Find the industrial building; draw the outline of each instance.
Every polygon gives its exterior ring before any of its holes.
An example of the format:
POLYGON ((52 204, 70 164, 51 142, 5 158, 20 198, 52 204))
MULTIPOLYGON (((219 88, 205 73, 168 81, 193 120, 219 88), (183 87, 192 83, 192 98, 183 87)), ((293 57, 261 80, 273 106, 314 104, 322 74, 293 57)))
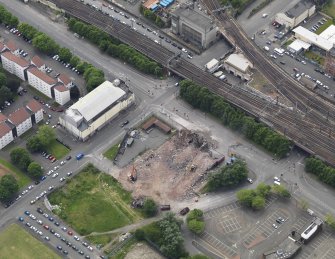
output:
POLYGON ((313 15, 315 12, 315 6, 313 2, 309 0, 302 0, 295 5, 290 9, 284 13, 277 13, 274 20, 280 24, 284 25, 289 29, 291 29, 297 26, 306 19, 313 15))
MULTIPOLYGON (((301 26, 299 26, 293 30, 296 39, 300 39, 300 40, 313 45, 317 47, 326 52, 330 52, 330 53, 334 52, 334 42, 332 42, 333 37, 325 38, 324 38, 326 34, 321 35, 323 34, 318 35, 305 28, 301 26)), ((329 29, 333 31, 333 28, 329 29)), ((330 31, 326 32, 330 34, 330 31)))
POLYGON ((191 6, 182 6, 171 13, 171 24, 172 32, 177 35, 181 37, 184 41, 188 42, 200 49, 206 49, 210 46, 215 43, 219 36, 217 32, 217 27, 214 22, 210 18, 199 11, 195 9, 191 6))
POLYGON ((123 110, 130 106, 134 102, 135 98, 134 94, 125 86, 120 84, 119 80, 115 80, 114 83, 106 81, 92 91, 70 107, 59 117, 60 124, 70 133, 80 140, 85 141, 91 136, 92 136, 114 118, 123 110))
POLYGON ((299 54, 300 52, 309 50, 309 49, 311 46, 311 44, 310 44, 298 39, 296 39, 289 45, 288 45, 287 49, 291 52, 295 54, 299 54))
POLYGON ((224 62, 224 68, 229 72, 242 79, 247 81, 250 80, 252 75, 250 70, 253 66, 251 62, 247 59, 245 58, 243 54, 236 54, 234 53, 229 56, 224 62))

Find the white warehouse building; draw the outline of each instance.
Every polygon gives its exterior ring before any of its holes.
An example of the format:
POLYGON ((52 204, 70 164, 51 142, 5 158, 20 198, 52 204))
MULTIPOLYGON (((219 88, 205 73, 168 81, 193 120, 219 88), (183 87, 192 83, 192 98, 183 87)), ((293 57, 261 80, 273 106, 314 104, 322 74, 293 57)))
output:
POLYGON ((106 81, 99 86, 70 107, 59 117, 60 124, 68 131, 80 140, 85 141, 91 136, 92 136, 103 127, 112 119, 118 115, 123 110, 130 106, 134 102, 135 98, 134 94, 128 89, 123 90, 119 87, 116 87, 113 83, 106 81))

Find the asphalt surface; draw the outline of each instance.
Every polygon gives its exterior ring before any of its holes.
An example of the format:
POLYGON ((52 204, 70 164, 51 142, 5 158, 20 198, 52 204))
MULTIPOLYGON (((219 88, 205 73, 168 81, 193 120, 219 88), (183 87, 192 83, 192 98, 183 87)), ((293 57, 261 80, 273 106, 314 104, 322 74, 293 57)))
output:
MULTIPOLYGON (((297 154, 281 161, 274 161, 271 156, 259 150, 247 141, 211 119, 201 112, 195 110, 175 97, 177 89, 174 85, 176 79, 170 78, 166 81, 159 81, 140 74, 118 61, 102 55, 96 48, 85 42, 76 38, 61 25, 52 22, 28 6, 17 1, 3 0, 3 4, 20 19, 33 25, 40 24, 49 25, 38 28, 51 36, 62 45, 67 47, 75 45, 76 54, 103 69, 111 77, 121 77, 128 82, 138 97, 138 103, 134 110, 129 111, 123 116, 116 119, 108 126, 103 129, 87 143, 72 143, 71 155, 74 157, 76 153, 82 152, 86 155, 80 162, 72 159, 58 170, 59 176, 55 178, 49 177, 31 190, 18 201, 8 208, 0 211, 0 224, 1 228, 14 219, 24 215, 24 211, 28 210, 45 222, 50 221, 36 212, 38 204, 30 205, 30 201, 34 199, 43 191, 47 190, 49 186, 58 187, 65 183, 60 183, 59 179, 71 171, 75 174, 89 162, 101 169, 113 173, 113 165, 109 160, 103 159, 102 153, 123 136, 125 130, 119 127, 120 123, 126 119, 130 121, 130 126, 138 125, 150 112, 162 112, 163 106, 167 121, 190 129, 207 131, 215 139, 220 143, 218 151, 225 155, 231 147, 237 150, 247 161, 248 165, 257 175, 253 184, 243 186, 251 189, 258 183, 263 181, 270 182, 273 177, 281 174, 286 167, 296 165, 294 173, 286 173, 287 169, 283 175, 283 180, 287 180, 290 186, 296 183, 299 188, 294 189, 295 193, 308 198, 313 209, 322 214, 326 212, 334 213, 333 191, 325 188, 317 188, 320 184, 304 174, 301 165, 303 154, 297 154), (175 112, 176 108, 179 112, 175 112)), ((235 191, 225 193, 211 194, 200 198, 199 202, 192 205, 190 201, 178 203, 175 212, 186 205, 191 208, 195 207, 207 210, 227 204, 235 200, 235 191)), ((71 240, 82 250, 93 258, 99 256, 96 248, 91 254, 81 243, 71 240)), ((48 243, 53 247, 64 243, 48 233, 51 239, 48 243)), ((80 258, 80 255, 71 248, 67 248, 70 258, 80 258)), ((67 135, 59 128, 57 134, 63 135, 67 141, 71 141, 71 137, 67 135)), ((53 226, 57 233, 63 233, 60 228, 53 226)), ((73 239, 64 232, 61 236, 67 236, 68 240, 73 239)), ((29 219, 25 216, 25 221, 36 222, 29 219)), ((62 226, 66 225, 57 219, 62 226)))

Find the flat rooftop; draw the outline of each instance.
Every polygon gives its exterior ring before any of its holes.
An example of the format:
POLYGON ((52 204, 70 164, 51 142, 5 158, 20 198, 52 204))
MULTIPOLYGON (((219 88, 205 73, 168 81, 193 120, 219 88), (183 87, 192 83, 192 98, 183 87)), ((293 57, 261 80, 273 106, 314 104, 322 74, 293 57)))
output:
POLYGON ((298 253, 302 246, 302 243, 298 242, 295 238, 293 238, 289 236, 283 240, 278 246, 277 248, 266 252, 263 254, 265 259, 287 259, 292 258, 298 253))
POLYGON ((284 13, 288 16, 288 17, 293 18, 300 16, 302 13, 309 9, 315 4, 308 0, 303 0, 299 2, 290 9, 284 13))
POLYGON ((180 7, 173 12, 173 14, 185 20, 187 20, 191 23, 196 25, 201 28, 205 29, 215 25, 213 21, 202 13, 189 7, 180 7))

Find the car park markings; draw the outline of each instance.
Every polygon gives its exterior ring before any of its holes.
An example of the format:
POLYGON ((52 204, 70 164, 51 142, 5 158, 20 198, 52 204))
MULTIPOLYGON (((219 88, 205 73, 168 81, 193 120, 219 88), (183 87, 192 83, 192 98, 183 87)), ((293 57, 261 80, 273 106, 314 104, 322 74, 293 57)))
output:
POLYGON ((230 204, 222 207, 211 210, 205 213, 204 217, 206 218, 204 219, 208 219, 220 216, 221 215, 232 211, 241 207, 241 206, 238 202, 234 202, 230 204))
POLYGON ((224 243, 218 239, 214 236, 205 231, 198 237, 203 241, 204 241, 212 246, 225 255, 231 258, 232 258, 238 255, 236 251, 229 246, 224 243))
MULTIPOLYGON (((297 256, 298 259, 302 259, 317 258, 313 255, 316 254, 314 251, 330 238, 331 234, 330 232, 324 230, 319 234, 307 244, 304 248, 303 252, 297 256)), ((333 256, 332 258, 334 258, 333 256)))
MULTIPOLYGON (((243 241, 244 247, 249 248, 257 244, 263 240, 271 236, 276 230, 272 225, 276 222, 276 218, 277 219, 280 217, 284 218, 286 222, 287 216, 283 211, 279 209, 273 213, 265 220, 264 220, 262 224, 257 226, 257 227, 250 231, 246 238, 243 241), (258 238, 259 242, 256 242, 258 238)), ((280 227, 280 224, 277 226, 280 227)))
POLYGON ((219 222, 220 225, 223 229, 225 233, 230 233, 235 231, 241 229, 241 226, 236 218, 237 217, 233 217, 235 218, 225 219, 219 222))

